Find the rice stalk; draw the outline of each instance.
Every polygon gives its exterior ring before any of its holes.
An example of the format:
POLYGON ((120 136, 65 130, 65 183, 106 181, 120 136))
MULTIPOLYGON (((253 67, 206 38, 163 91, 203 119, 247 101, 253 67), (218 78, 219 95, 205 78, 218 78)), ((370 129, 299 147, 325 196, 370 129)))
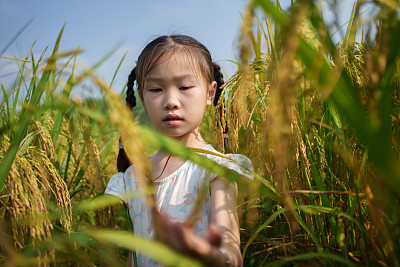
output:
MULTIPOLYGON (((35 162, 35 158, 21 157, 17 155, 11 167, 11 170, 7 179, 7 186, 3 194, 9 196, 9 203, 6 203, 6 212, 5 217, 9 218, 13 236, 13 240, 15 247, 22 248, 31 242, 35 246, 43 240, 49 240, 51 237, 52 224, 46 215, 48 211, 46 201, 41 192, 37 178, 39 174, 32 166, 32 162, 35 162)), ((7 136, 3 136, 2 151, 8 149, 9 141, 7 136)))

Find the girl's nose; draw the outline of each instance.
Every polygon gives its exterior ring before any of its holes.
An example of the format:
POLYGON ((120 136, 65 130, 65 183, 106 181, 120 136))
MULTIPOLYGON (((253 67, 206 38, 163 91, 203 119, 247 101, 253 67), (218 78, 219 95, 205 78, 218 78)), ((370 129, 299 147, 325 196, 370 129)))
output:
POLYGON ((179 109, 180 105, 179 101, 179 97, 178 97, 177 93, 172 90, 168 90, 165 96, 164 109, 170 110, 179 109))

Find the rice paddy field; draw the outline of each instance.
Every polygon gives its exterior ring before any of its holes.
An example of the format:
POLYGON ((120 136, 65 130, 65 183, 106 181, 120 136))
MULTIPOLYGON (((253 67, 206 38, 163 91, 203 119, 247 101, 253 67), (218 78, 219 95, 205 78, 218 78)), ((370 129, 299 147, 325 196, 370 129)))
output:
MULTIPOLYGON (((1 83, 0 128, 0 266, 124 266, 129 251, 138 248, 168 266, 201 266, 196 261, 182 256, 156 242, 144 240, 130 232, 131 227, 125 206, 117 199, 104 197, 103 192, 111 175, 117 172, 116 165, 119 135, 123 137, 126 149, 141 175, 145 175, 150 167, 146 156, 160 149, 191 160, 239 184, 239 207, 241 241, 244 266, 400 266, 400 90, 399 85, 400 63, 399 0, 356 1, 347 24, 340 26, 347 30, 344 38, 338 42, 326 23, 317 2, 310 0, 295 0, 287 11, 282 10, 278 1, 253 0, 244 11, 238 49, 240 56, 237 72, 225 82, 225 97, 215 109, 208 110, 201 127, 202 135, 221 152, 246 154, 255 166, 254 181, 244 179, 160 134, 150 127, 142 107, 136 107, 132 114, 124 104, 125 94, 116 94, 110 81, 103 81, 94 74, 101 61, 91 69, 79 69, 76 60, 80 51, 59 51, 63 28, 57 37, 50 57, 35 57, 31 51, 26 51, 26 58, 0 58, 4 61, 18 62, 20 68, 11 87, 1 83), (71 96, 71 90, 82 87, 88 82, 101 89, 101 97, 80 99, 71 96), (376 11, 362 21, 360 12, 367 4, 376 11), (229 144, 223 143, 223 130, 228 126, 229 144), (219 123, 215 116, 221 116, 226 123, 219 123)), ((128 197, 147 195, 152 198, 152 184, 128 197)))

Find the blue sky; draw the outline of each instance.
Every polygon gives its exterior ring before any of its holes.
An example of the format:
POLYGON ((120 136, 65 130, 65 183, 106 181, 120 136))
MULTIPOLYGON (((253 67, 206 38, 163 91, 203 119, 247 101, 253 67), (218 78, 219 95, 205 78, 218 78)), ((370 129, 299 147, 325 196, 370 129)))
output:
MULTIPOLYGON (((48 45, 50 53, 61 27, 66 24, 60 50, 64 51, 74 49, 78 46, 85 50, 79 57, 78 61, 81 65, 90 66, 99 60, 119 44, 120 46, 113 56, 103 64, 96 73, 109 82, 122 56, 126 53, 126 57, 116 80, 114 89, 120 92, 135 61, 142 48, 155 37, 160 35, 178 33, 191 35, 208 47, 214 58, 230 76, 235 70, 235 65, 227 60, 236 60, 236 42, 241 22, 241 13, 247 4, 245 0, 128 0, 109 1, 101 0, 95 1, 67 0, 69 1, 47 0, 32 1, 28 0, 0 0, 0 49, 1 51, 23 26, 32 19, 31 23, 2 56, 22 58, 27 52, 32 44, 37 41, 33 51, 39 55, 48 45)), ((349 16, 353 1, 343 0, 340 15, 345 18, 349 16)), ((13 68, 9 65, 5 66, 0 61, 0 76, 4 80, 4 75, 13 68)), ((291 0, 282 0, 282 5, 287 6, 291 0)))
MULTIPOLYGON (((66 25, 60 49, 64 51, 80 47, 86 51, 80 55, 79 63, 90 66, 120 44, 119 50, 96 72, 107 81, 111 80, 113 74, 122 56, 127 53, 124 63, 121 68, 114 89, 120 92, 130 70, 144 45, 155 37, 164 34, 182 33, 193 36, 209 48, 215 60, 232 75, 234 71, 234 65, 226 60, 234 60, 234 41, 237 35, 241 20, 240 12, 244 9, 246 2, 242 0, 177 0, 173 1, 159 0, 144 1, 140 0, 130 1, 125 0, 113 1, 78 1, 74 0, 62 1, 47 0, 33 1, 11 0, 0 0, 0 51, 27 22, 33 19, 31 23, 6 52, 3 56, 23 57, 27 52, 32 44, 37 41, 34 49, 35 53, 41 53, 47 45, 51 51, 62 25, 66 25)), ((0 69, 1 74, 5 71, 0 69)))

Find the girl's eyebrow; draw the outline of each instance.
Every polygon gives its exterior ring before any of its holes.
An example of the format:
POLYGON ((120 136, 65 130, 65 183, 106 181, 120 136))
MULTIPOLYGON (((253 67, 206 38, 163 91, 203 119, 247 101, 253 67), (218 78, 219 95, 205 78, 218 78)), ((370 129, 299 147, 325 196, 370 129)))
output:
MULTIPOLYGON (((191 79, 195 78, 195 75, 191 74, 181 74, 183 75, 179 75, 172 78, 175 81, 179 81, 191 79)), ((165 78, 163 77, 152 76, 148 76, 145 78, 145 82, 161 82, 165 80, 165 78)))

